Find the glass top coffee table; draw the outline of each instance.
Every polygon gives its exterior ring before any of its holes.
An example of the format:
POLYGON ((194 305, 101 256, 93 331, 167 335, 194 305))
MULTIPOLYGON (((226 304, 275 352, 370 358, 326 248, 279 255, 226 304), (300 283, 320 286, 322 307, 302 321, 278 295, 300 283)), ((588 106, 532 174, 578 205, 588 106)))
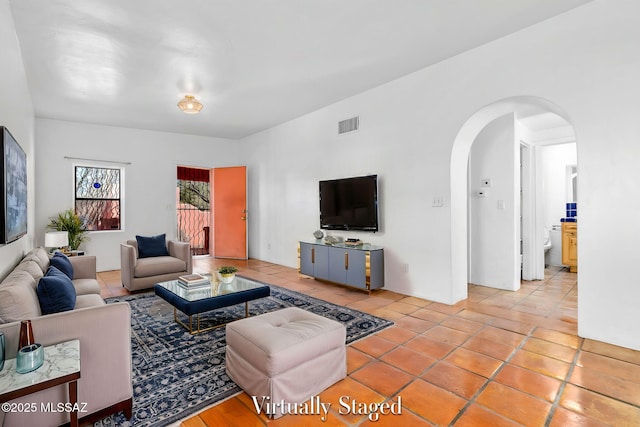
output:
POLYGON ((174 320, 185 328, 192 334, 197 334, 226 325, 225 323, 201 329, 200 320, 200 314, 206 312, 238 304, 245 303, 245 317, 249 317, 248 302, 257 299, 270 296, 270 288, 266 284, 236 275, 230 283, 219 282, 214 276, 204 276, 211 277, 209 284, 188 287, 175 280, 159 283, 154 286, 155 294, 166 301, 174 307, 174 320), (188 318, 188 324, 179 319, 177 311, 184 313, 188 318), (195 315, 195 329, 193 320, 195 315))

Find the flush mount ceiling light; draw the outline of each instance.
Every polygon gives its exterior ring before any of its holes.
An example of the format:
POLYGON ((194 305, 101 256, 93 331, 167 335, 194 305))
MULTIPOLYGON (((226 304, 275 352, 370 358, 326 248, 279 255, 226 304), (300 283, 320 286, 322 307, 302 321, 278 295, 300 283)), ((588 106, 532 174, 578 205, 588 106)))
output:
POLYGON ((191 114, 196 114, 200 112, 203 108, 203 104, 197 99, 191 95, 186 95, 183 99, 178 102, 178 106, 184 113, 191 114))

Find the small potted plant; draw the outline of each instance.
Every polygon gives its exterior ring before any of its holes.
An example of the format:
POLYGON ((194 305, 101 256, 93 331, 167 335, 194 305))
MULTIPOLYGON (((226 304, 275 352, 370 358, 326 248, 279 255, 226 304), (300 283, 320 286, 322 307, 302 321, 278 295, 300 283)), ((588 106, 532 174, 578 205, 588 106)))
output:
POLYGON ((232 266, 223 266, 218 269, 218 272, 220 276, 223 283, 228 283, 232 282, 236 272, 238 271, 236 267, 232 266))

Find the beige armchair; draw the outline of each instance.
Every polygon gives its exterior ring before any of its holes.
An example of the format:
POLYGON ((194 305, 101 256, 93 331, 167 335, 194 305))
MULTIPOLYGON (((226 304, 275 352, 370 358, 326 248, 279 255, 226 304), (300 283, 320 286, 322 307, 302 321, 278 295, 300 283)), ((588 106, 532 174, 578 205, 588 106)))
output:
POLYGON ((123 286, 132 291, 150 288, 159 282, 177 279, 179 276, 192 273, 192 258, 190 244, 187 242, 182 242, 169 240, 167 243, 167 249, 170 256, 158 256, 143 258, 139 258, 138 253, 138 246, 136 240, 128 240, 120 245, 121 263, 121 278, 123 286))

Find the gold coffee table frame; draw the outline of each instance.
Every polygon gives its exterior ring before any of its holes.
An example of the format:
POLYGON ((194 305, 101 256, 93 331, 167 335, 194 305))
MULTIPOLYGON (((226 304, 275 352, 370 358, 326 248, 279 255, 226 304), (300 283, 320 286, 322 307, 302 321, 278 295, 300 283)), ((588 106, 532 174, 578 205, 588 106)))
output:
MULTIPOLYGON (((175 322, 179 324, 189 331, 190 334, 194 335, 198 334, 222 327, 228 324, 230 322, 226 322, 205 328, 201 328, 200 323, 200 313, 193 315, 188 315, 188 324, 179 319, 177 313, 179 310, 174 306, 174 318, 175 322), (196 318, 196 330, 193 329, 193 319, 194 315, 196 318)), ((249 317, 248 300, 244 303, 245 305, 245 318, 249 317)))

